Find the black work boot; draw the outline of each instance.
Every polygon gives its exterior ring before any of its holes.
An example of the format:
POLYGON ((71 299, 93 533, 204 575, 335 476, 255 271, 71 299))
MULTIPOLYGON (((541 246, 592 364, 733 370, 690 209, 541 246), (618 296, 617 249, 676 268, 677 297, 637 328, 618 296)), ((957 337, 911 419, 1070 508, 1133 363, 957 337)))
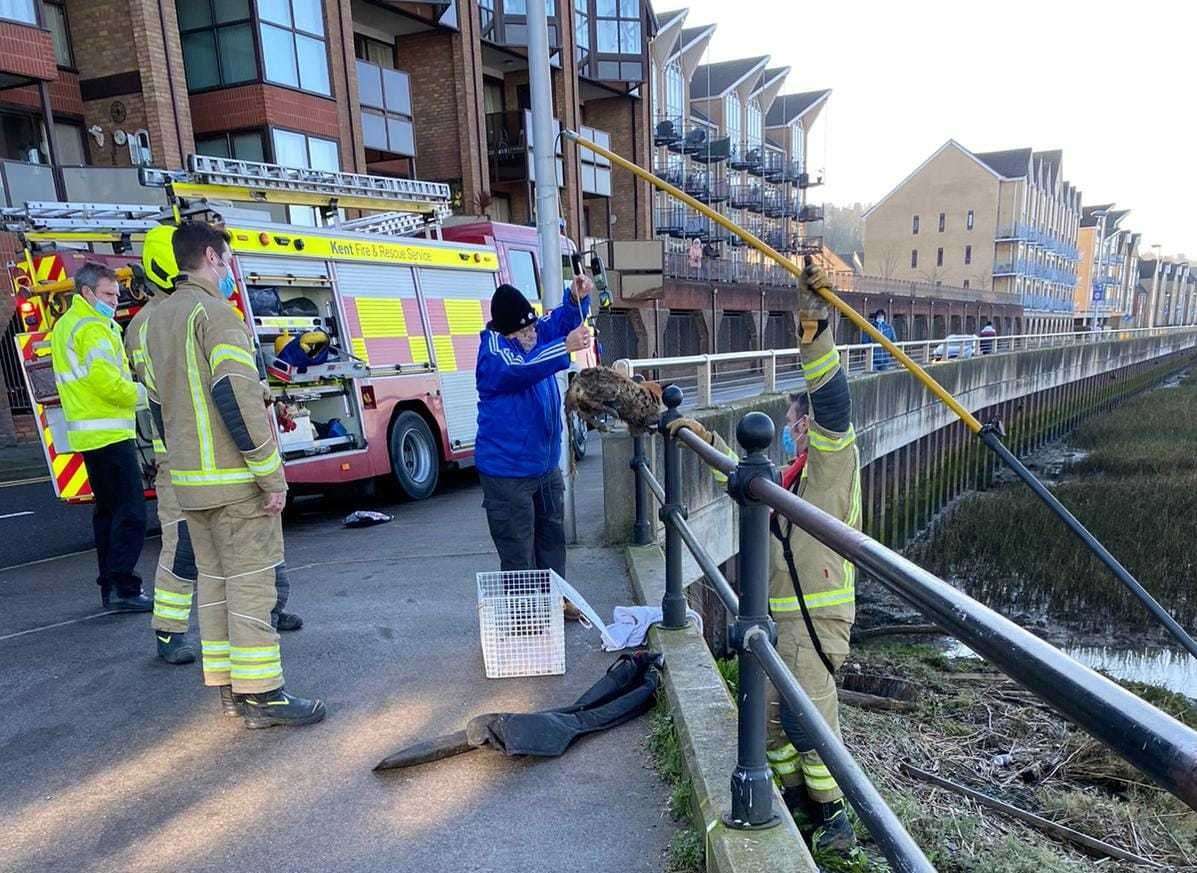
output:
POLYGON ((285 632, 298 630, 303 627, 303 622, 302 618, 295 614, 284 612, 279 612, 275 618, 275 628, 280 632, 285 632))
POLYGON ((153 611, 153 599, 139 591, 131 594, 110 593, 106 598, 102 597, 102 601, 105 608, 112 611, 138 613, 153 611))
POLYGON ((323 720, 327 712, 322 700, 299 698, 286 693, 282 687, 269 692, 254 694, 247 694, 242 697, 242 702, 246 727, 253 729, 275 726, 299 726, 313 724, 323 720))
POLYGON ((781 793, 787 808, 798 827, 803 833, 807 833, 814 829, 820 822, 818 805, 809 796, 803 785, 799 785, 791 788, 782 788, 781 793))
POLYGON ((841 798, 835 802, 819 804, 822 821, 811 837, 811 847, 814 852, 844 853, 853 848, 856 843, 854 832, 849 818, 845 801, 841 798))
POLYGON ((180 665, 191 663, 197 659, 194 647, 186 641, 184 633, 155 630, 158 657, 169 664, 180 665))
POLYGON ((233 718, 245 715, 243 703, 244 695, 239 695, 234 693, 231 685, 219 686, 221 708, 224 716, 233 718))

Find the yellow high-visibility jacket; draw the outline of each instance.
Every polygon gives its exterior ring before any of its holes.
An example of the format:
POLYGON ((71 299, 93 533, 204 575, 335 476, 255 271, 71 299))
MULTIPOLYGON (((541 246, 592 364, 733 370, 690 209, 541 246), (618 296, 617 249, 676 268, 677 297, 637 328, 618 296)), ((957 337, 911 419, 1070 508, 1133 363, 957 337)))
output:
POLYGON ((55 324, 51 336, 52 367, 66 423, 69 445, 71 451, 89 451, 135 437, 135 410, 144 405, 146 395, 143 387, 133 382, 121 337, 120 327, 112 320, 99 314, 81 295, 76 293, 68 310, 55 324))
POLYGON ((162 432, 170 470, 170 480, 183 510, 208 509, 244 501, 264 492, 285 492, 286 484, 273 425, 265 408, 271 396, 259 376, 249 329, 211 283, 189 277, 180 281, 176 290, 156 307, 146 332, 145 350, 154 385, 149 398, 161 408, 162 432))

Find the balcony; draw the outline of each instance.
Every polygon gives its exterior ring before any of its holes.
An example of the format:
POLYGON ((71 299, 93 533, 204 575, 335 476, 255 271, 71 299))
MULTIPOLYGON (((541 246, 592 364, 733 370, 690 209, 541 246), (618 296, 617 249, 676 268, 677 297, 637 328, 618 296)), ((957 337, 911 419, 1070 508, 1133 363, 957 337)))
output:
POLYGON ((775 250, 782 253, 787 252, 791 238, 781 230, 769 230, 764 232, 759 236, 763 242, 775 250))
POLYGON ((743 144, 737 143, 731 143, 729 153, 729 165, 731 169, 739 171, 748 170, 751 164, 751 160, 749 157, 749 151, 743 144))
POLYGON ((813 187, 821 186, 824 182, 822 171, 812 174, 804 171, 798 174, 796 181, 798 188, 804 190, 813 187))
POLYGON ((654 174, 662 180, 676 187, 680 187, 684 184, 685 176, 682 163, 675 161, 671 161, 666 163, 656 163, 653 170, 654 174))
POLYGON ((791 244, 788 251, 792 254, 802 256, 807 255, 817 255, 821 253, 823 248, 823 238, 820 236, 800 236, 796 235, 791 237, 791 244))
POLYGON ((684 135, 684 131, 681 116, 659 118, 654 128, 653 141, 654 147, 672 147, 682 142, 684 135))
POLYGON ((796 220, 805 223, 824 221, 824 206, 804 205, 797 211, 796 220))
POLYGON ((742 168, 752 175, 760 177, 764 175, 765 156, 764 149, 760 146, 754 146, 745 153, 745 166, 742 168))
POLYGON ((764 153, 764 158, 762 174, 767 181, 773 183, 780 183, 784 181, 784 169, 786 162, 782 152, 771 149, 766 149, 764 153))
MULTIPOLYGON (((520 182, 534 178, 530 132, 531 128, 530 112, 525 110, 494 113, 487 113, 486 118, 486 134, 492 182, 520 182)), ((563 163, 560 137, 556 137, 557 167, 558 185, 563 184, 563 163)), ((554 119, 554 128, 559 131, 559 123, 554 119)))
POLYGON ((692 261, 688 252, 665 252, 664 272, 667 277, 681 280, 726 285, 737 284, 757 286, 796 287, 796 280, 791 273, 771 261, 763 260, 742 260, 737 256, 718 256, 718 248, 715 255, 704 251, 703 258, 692 261))
POLYGON ((138 169, 77 166, 56 166, 0 159, 0 207, 21 207, 28 202, 53 202, 59 199, 54 182, 56 174, 61 180, 66 201, 77 203, 116 203, 136 205, 166 205, 165 189, 145 187, 140 184, 138 169))
POLYGON ((752 212, 759 213, 763 211, 763 189, 758 185, 737 185, 732 187, 730 195, 730 201, 732 208, 741 209, 747 209, 752 212))
POLYGON ((993 270, 993 277, 1010 276, 1014 276, 1024 274, 1026 270, 1026 262, 1022 260, 1011 261, 995 263, 993 270))
POLYGON ((654 208, 654 230, 656 235, 679 238, 683 236, 685 228, 685 209, 681 205, 671 205, 658 206, 654 208))
POLYGON ((731 141, 728 136, 710 140, 708 132, 703 129, 703 137, 696 150, 689 153, 693 161, 708 165, 719 164, 729 159, 731 148, 731 141))
POLYGON ((695 239, 706 240, 710 238, 712 224, 709 218, 693 210, 687 209, 684 212, 682 237, 688 239, 695 239))
POLYGON ((762 206, 764 215, 770 218, 779 218, 786 217, 787 202, 793 199, 788 198, 784 191, 771 186, 764 189, 762 206))
POLYGON ((716 204, 726 201, 730 195, 730 188, 728 182, 721 176, 706 170, 695 170, 685 175, 684 190, 704 204, 716 204))

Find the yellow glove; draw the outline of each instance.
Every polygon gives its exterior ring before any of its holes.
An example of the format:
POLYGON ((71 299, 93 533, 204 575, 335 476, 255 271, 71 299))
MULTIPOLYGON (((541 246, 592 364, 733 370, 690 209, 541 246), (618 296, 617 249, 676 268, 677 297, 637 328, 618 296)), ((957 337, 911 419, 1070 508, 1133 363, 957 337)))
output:
POLYGON ((812 263, 809 257, 798 283, 798 305, 801 328, 801 343, 809 343, 814 339, 819 327, 819 322, 828 322, 830 318, 830 307, 826 300, 818 293, 816 289, 832 289, 831 283, 824 269, 812 263))
POLYGON ((667 426, 670 435, 675 437, 680 429, 689 429, 705 442, 709 444, 713 444, 713 435, 708 429, 695 419, 683 417, 669 422, 667 426))

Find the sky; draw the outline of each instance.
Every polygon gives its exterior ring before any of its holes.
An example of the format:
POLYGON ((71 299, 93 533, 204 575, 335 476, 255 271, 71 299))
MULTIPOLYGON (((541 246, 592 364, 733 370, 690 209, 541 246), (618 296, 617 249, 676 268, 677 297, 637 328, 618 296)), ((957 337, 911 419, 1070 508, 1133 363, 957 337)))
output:
POLYGON ((917 0, 907 3, 837 0, 809 3, 787 0, 692 0, 688 3, 654 1, 654 10, 689 8, 685 27, 716 23, 706 62, 769 54, 771 66, 790 66, 784 92, 832 89, 831 99, 811 134, 809 165, 826 169, 827 183, 810 197, 841 205, 859 200, 871 204, 885 195, 949 138, 976 152, 1012 148, 1063 149, 1063 176, 1081 189, 1084 205, 1112 202, 1131 211, 1121 226, 1142 233, 1145 253, 1158 243, 1164 253, 1197 256, 1197 228, 1193 206, 1197 201, 1197 3, 1143 0, 1130 4, 1093 0, 1004 0, 988 3, 917 0))

